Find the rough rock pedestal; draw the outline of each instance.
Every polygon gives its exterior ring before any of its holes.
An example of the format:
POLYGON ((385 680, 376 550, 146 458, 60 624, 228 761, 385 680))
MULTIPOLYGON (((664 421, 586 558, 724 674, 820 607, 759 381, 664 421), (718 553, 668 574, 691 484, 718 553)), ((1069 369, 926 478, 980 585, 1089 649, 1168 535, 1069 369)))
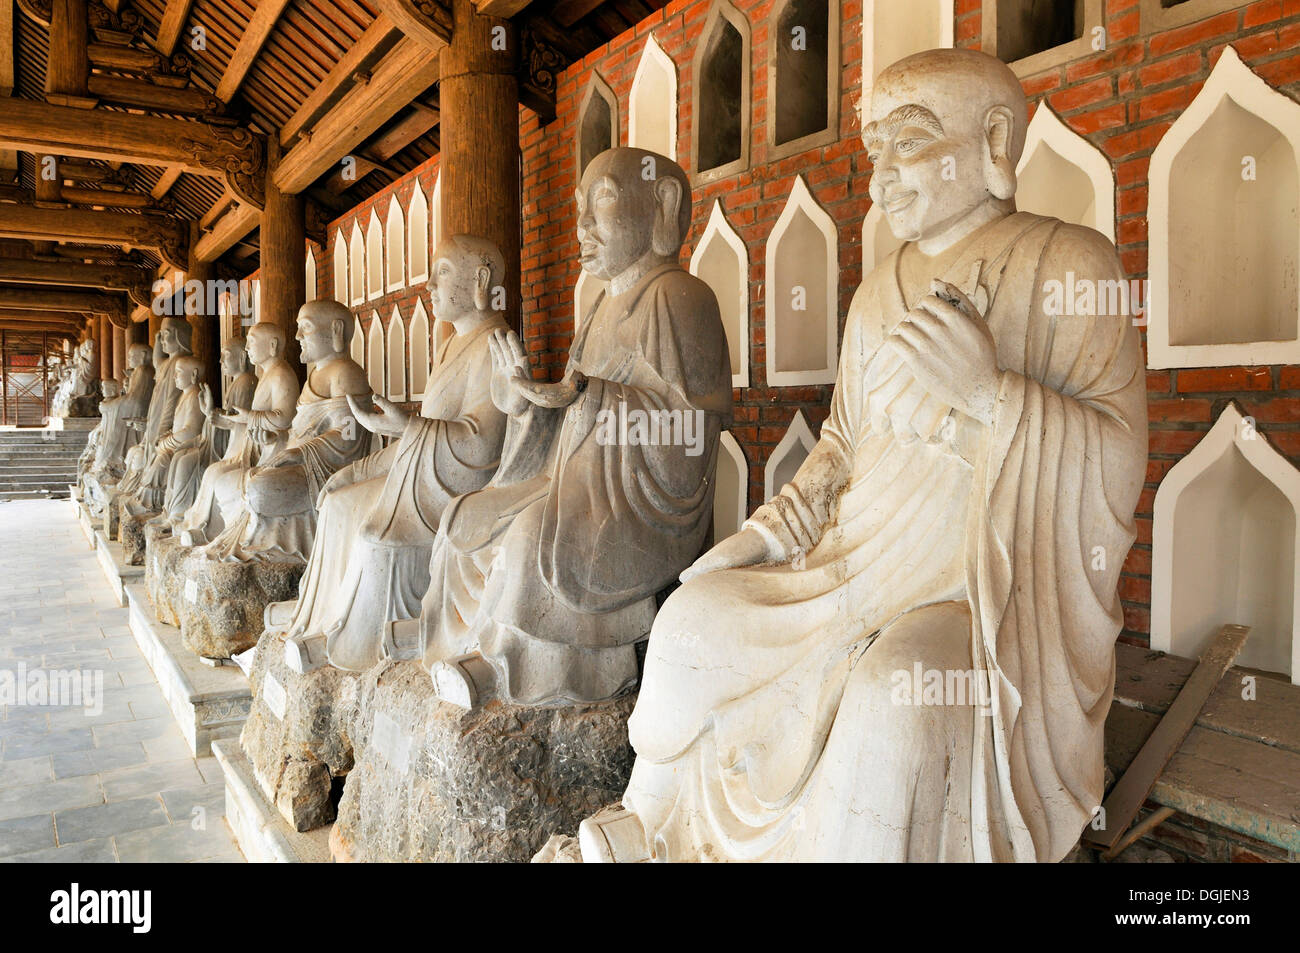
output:
POLYGON ((352 725, 356 715, 361 675, 326 666, 304 675, 293 672, 285 663, 283 633, 268 631, 259 638, 250 677, 254 700, 239 740, 264 796, 297 832, 312 830, 334 820, 335 808, 331 793, 334 780, 347 774, 353 766, 352 725))
POLYGON ((296 599, 300 579, 305 568, 303 563, 263 561, 232 562, 209 559, 193 550, 181 563, 175 576, 183 588, 177 606, 183 640, 186 647, 205 658, 228 658, 253 647, 263 631, 263 614, 268 603, 296 599))
POLYGON ((98 392, 71 398, 68 404, 67 411, 63 416, 67 418, 95 418, 100 416, 99 406, 101 401, 101 396, 98 392))
POLYGON ((437 700, 429 675, 416 663, 385 660, 361 675, 358 712, 352 728, 355 764, 349 774, 330 841, 335 861, 382 862, 413 861, 528 861, 556 830, 575 830, 580 820, 620 798, 634 762, 626 727, 636 694, 600 703, 560 708, 528 708, 494 702, 470 711, 437 700))
POLYGON ((132 497, 124 495, 116 495, 113 500, 113 506, 118 523, 118 539, 122 546, 127 564, 133 566, 143 566, 146 551, 145 524, 156 514, 152 513, 135 516, 125 509, 132 497))
POLYGON ((184 545, 169 529, 156 523, 151 523, 146 526, 145 584, 158 621, 180 628, 181 608, 183 604, 185 580, 182 571, 182 564, 192 550, 184 545))

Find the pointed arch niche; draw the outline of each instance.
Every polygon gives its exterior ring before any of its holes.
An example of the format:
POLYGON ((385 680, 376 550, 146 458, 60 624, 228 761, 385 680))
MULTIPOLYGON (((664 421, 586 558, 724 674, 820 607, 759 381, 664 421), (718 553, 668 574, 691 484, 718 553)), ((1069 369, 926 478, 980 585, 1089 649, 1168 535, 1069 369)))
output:
POLYGON ((783 486, 791 480, 817 443, 801 410, 797 410, 784 436, 770 456, 764 470, 764 485, 765 499, 769 500, 779 493, 783 486))
POLYGON ((316 256, 313 248, 309 243, 306 248, 305 261, 305 302, 315 301, 318 297, 316 256))
POLYGON ((367 337, 367 352, 365 366, 367 370, 368 381, 374 393, 381 395, 385 394, 385 360, 384 335, 381 318, 377 312, 372 312, 367 337))
POLYGON ((405 322, 396 306, 392 313, 387 330, 387 396, 393 401, 403 401, 407 400, 406 375, 406 335, 405 322))
POLYGON ((383 231, 377 215, 372 209, 366 231, 366 285, 367 297, 372 300, 380 297, 384 294, 383 273, 383 231))
POLYGON ((833 0, 777 0, 768 22, 768 89, 767 140, 769 147, 769 160, 781 158, 836 141, 839 132, 840 71, 840 3, 833 0))
POLYGON ((723 431, 720 436, 720 451, 717 458, 713 518, 713 536, 715 544, 739 532, 747 516, 748 467, 741 447, 729 431, 723 431))
POLYGON ((347 244, 341 230, 337 230, 335 236, 332 262, 334 299, 338 302, 345 305, 349 303, 348 285, 349 271, 347 244))
POLYGON ((837 231, 833 219, 817 204, 801 175, 796 177, 786 206, 767 240, 765 321, 767 377, 768 386, 786 386, 833 383, 836 377, 838 318, 838 260, 837 231))
POLYGON ((1029 126, 1025 147, 1017 169, 1016 205, 1022 210, 1058 218, 1066 222, 1095 229, 1115 242, 1115 176, 1109 161, 1096 147, 1071 129, 1044 102, 1039 105, 1029 126))
POLYGON ((612 89, 598 72, 593 71, 586 87, 578 112, 577 148, 578 176, 579 180, 592 159, 602 152, 617 146, 620 119, 617 98, 612 89))
POLYGON ((1164 477, 1154 502, 1151 633, 1152 648, 1195 659, 1224 623, 1247 625, 1253 628, 1235 664, 1289 675, 1293 684, 1300 684, 1300 639, 1296 638, 1300 606, 1300 569, 1296 549, 1297 514, 1300 510, 1300 473, 1259 434, 1233 403, 1228 405, 1208 435, 1164 477))
POLYGON ((696 182, 706 182, 745 170, 749 166, 751 59, 750 26, 746 17, 725 0, 713 0, 695 51, 692 68, 692 151, 696 182))
POLYGON ((424 398, 431 370, 430 351, 430 333, 428 319, 422 301, 416 301, 408 333, 410 360, 410 399, 415 400, 424 398))
POLYGON ((430 261, 442 239, 442 222, 441 218, 442 204, 441 177, 440 172, 436 179, 432 195, 430 208, 431 214, 431 230, 430 261))
POLYGON ((907 56, 933 48, 951 48, 954 44, 955 0, 865 0, 863 12, 863 70, 862 99, 864 115, 868 112, 874 81, 884 69, 907 56))
POLYGON ((675 64, 652 35, 648 34, 630 91, 628 145, 656 152, 676 160, 677 134, 677 78, 675 64))
POLYGON ((417 180, 414 187, 408 211, 407 224, 407 260, 410 284, 414 285, 427 280, 429 273, 429 206, 422 187, 417 180))
MULTIPOLYGON (((391 292, 404 288, 406 284, 405 271, 405 262, 406 226, 403 211, 395 195, 390 198, 385 225, 386 253, 386 268, 387 290, 391 292)), ((418 182, 415 189, 418 191, 418 182)))
POLYGON ((864 275, 867 266, 877 267, 904 243, 894 236, 880 206, 873 205, 864 218, 862 229, 862 259, 864 263, 864 275))
POLYGON ((707 283, 716 296, 726 336, 730 358, 733 387, 749 387, 749 309, 748 254, 743 241, 726 220, 720 201, 715 200, 705 231, 691 256, 689 272, 707 283))
POLYGON ((354 221, 350 239, 349 250, 350 304, 354 306, 363 304, 365 299, 365 241, 358 223, 354 221))
POLYGON ((1243 63, 1234 49, 1227 46, 1199 95, 1166 133, 1152 155, 1150 168, 1148 349, 1151 368, 1300 363, 1300 106, 1268 85, 1243 63))

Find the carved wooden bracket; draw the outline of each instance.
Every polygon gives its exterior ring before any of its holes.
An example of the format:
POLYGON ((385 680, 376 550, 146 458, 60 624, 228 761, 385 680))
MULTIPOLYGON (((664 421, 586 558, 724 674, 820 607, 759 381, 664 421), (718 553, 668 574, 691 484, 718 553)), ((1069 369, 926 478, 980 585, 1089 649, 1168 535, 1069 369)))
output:
POLYGON ((430 0, 378 0, 377 4, 383 13, 408 36, 436 51, 450 43, 453 26, 452 14, 449 7, 430 0))
POLYGON ((265 202, 264 184, 267 166, 265 137, 242 127, 234 127, 202 122, 212 138, 207 142, 194 139, 182 139, 182 147, 191 157, 193 164, 222 172, 228 186, 241 201, 258 209, 264 208, 265 202))
POLYGON ((305 235, 322 248, 328 247, 328 225, 337 216, 330 210, 308 197, 305 201, 305 235))
POLYGON ((558 75, 568 64, 568 58, 557 46, 547 40, 528 22, 520 27, 519 33, 522 52, 519 67, 519 93, 520 101, 538 114, 543 125, 550 123, 556 118, 555 99, 558 75))
POLYGON ((97 39, 103 42, 127 45, 140 39, 144 25, 144 20, 141 14, 131 6, 123 4, 115 11, 101 3, 94 0, 87 7, 89 25, 94 31, 97 39))

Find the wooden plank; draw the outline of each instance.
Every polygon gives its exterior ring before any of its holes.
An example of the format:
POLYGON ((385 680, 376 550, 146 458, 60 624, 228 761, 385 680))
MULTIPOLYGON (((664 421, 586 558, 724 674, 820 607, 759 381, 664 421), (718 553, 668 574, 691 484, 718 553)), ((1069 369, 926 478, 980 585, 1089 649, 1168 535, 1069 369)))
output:
POLYGON ((133 285, 150 283, 152 277, 143 269, 119 264, 111 265, 88 264, 77 262, 49 261, 28 259, 0 258, 0 280, 18 283, 43 284, 59 284, 117 290, 127 289, 133 285))
POLYGON ((353 89, 314 126, 309 139, 300 142, 286 154, 273 174, 276 185, 285 193, 296 194, 304 190, 340 160, 438 79, 439 73, 438 57, 413 40, 403 39, 381 63, 367 84, 353 89))
POLYGON ((413 102, 411 112, 388 130, 375 137, 364 151, 365 156, 373 161, 381 164, 387 161, 439 124, 441 111, 413 102))
POLYGON ((171 56, 182 33, 189 16, 193 0, 168 0, 161 21, 157 38, 154 44, 156 49, 165 56, 171 56))
POLYGON ((155 199, 162 199, 184 172, 180 166, 171 166, 166 168, 158 181, 150 191, 150 195, 155 199))
POLYGON ((184 245, 187 235, 182 234, 180 224, 174 220, 135 213, 68 209, 40 209, 29 206, 0 204, 0 238, 19 238, 37 240, 74 241, 158 248, 163 244, 184 245))
POLYGON ((208 262, 215 261, 259 225, 260 212, 255 208, 239 204, 227 211, 214 225, 212 229, 204 234, 194 246, 193 254, 197 261, 208 262))
POLYGON ((600 6, 606 0, 560 0, 551 11, 550 18, 556 23, 563 27, 571 26, 600 6))
POLYGON ((228 103, 238 91, 276 25, 289 0, 259 0, 252 18, 244 31, 216 89, 217 98, 228 103))
POLYGON ((400 40, 401 33, 388 18, 380 14, 316 87, 280 130, 280 143, 287 148, 291 147, 300 132, 315 122, 326 109, 349 89, 355 81, 355 74, 367 72, 400 40))
POLYGON ((1101 829, 1086 828, 1083 840, 1108 849, 1114 847, 1130 826, 1166 766, 1178 751, 1192 728, 1204 704, 1236 657, 1249 632, 1248 627, 1225 625, 1201 658, 1196 668, 1157 726, 1106 798, 1102 806, 1104 825, 1101 829))
POLYGON ((478 14, 509 19, 530 5, 531 0, 474 0, 478 14))

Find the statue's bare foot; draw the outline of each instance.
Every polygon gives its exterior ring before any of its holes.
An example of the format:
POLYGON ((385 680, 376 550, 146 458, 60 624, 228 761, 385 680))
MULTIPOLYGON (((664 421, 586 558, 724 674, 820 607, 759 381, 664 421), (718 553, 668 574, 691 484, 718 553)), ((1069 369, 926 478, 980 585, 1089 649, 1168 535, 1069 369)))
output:
POLYGON ((579 828, 578 837, 583 863, 637 863, 650 861, 651 856, 644 828, 638 815, 619 805, 605 809, 582 822, 579 828))
POLYGON ((385 626, 384 635, 384 652, 386 657, 396 661, 414 660, 420 656, 420 619, 405 619, 388 622, 385 626))
POLYGON ((478 707, 490 694, 495 682, 495 674, 490 664, 476 652, 436 662, 430 668, 430 674, 437 697, 444 702, 468 709, 478 707))
POLYGON ((285 663, 290 670, 298 674, 307 674, 328 664, 327 651, 327 637, 322 634, 299 634, 285 637, 284 642, 285 663))

